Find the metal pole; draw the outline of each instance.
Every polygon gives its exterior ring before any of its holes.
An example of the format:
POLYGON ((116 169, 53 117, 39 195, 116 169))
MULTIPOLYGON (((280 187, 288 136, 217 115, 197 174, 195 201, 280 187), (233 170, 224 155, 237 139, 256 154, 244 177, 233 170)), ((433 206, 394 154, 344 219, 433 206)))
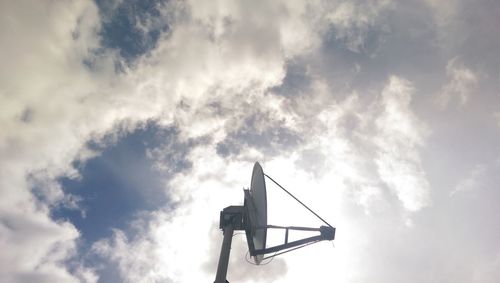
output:
POLYGON ((224 234, 218 266, 217 271, 216 278, 214 283, 227 283, 226 278, 229 260, 232 240, 234 228, 231 224, 226 227, 224 227, 224 234))

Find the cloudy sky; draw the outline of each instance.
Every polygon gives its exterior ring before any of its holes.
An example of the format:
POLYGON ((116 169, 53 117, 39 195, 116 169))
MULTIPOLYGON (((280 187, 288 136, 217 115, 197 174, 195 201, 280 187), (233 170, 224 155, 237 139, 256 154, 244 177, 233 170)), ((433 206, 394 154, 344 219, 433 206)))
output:
MULTIPOLYGON (((97 0, 93 1, 5 0, 0 1, 0 279, 5 282, 213 282, 223 234, 218 228, 219 211, 227 206, 243 204, 243 189, 249 186, 253 163, 259 160, 265 171, 337 227, 336 241, 320 243, 277 258, 263 267, 247 264, 245 236, 235 234, 228 276, 229 282, 482 282, 497 282, 500 277, 500 62, 500 2, 492 0, 361 1, 97 0)), ((269 220, 270 224, 320 226, 320 222, 268 183, 269 220)), ((283 235, 270 235, 270 239, 279 241, 283 235)))

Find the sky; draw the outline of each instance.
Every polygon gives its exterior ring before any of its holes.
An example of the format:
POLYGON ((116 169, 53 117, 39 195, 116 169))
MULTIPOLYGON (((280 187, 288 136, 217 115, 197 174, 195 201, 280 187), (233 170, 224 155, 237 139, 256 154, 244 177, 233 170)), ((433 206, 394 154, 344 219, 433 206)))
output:
MULTIPOLYGON (((242 232, 234 233, 228 275, 228 282, 385 282, 497 282, 500 277, 500 82, 500 2, 491 0, 355 1, 101 0, 92 1, 0 0, 0 237, 0 277, 2 282, 213 282, 223 234, 218 228, 220 211, 230 205, 243 205, 243 189, 250 187, 252 165, 258 160, 266 172, 337 228, 336 241, 319 243, 276 258, 264 266, 248 264, 246 240, 242 232)), ((319 227, 322 223, 268 181, 269 224, 319 227)), ((284 235, 270 232, 268 243, 280 243, 284 235)))

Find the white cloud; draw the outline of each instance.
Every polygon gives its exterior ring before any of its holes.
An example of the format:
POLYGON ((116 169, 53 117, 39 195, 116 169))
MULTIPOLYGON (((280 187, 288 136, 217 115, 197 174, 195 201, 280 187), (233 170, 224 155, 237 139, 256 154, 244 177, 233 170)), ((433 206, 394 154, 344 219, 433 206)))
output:
MULTIPOLYGON (((179 174, 171 183, 173 196, 180 200, 179 204, 175 211, 157 211, 146 220, 146 231, 137 238, 129 240, 122 232, 117 231, 111 240, 101 241, 94 245, 94 251, 117 263, 125 282, 157 282, 161 281, 184 282, 192 282, 212 277, 216 267, 219 252, 220 238, 220 231, 216 228, 219 212, 223 208, 230 205, 241 205, 243 198, 243 192, 240 187, 242 179, 248 179, 246 167, 247 163, 241 162, 234 162, 229 164, 215 154, 214 149, 212 155, 207 155, 207 148, 203 147, 191 153, 194 162, 192 170, 187 174, 179 174)), ((252 282, 254 278, 263 276, 267 271, 246 264, 244 258, 246 249, 245 244, 235 237, 232 254, 230 278, 238 279, 243 282, 252 282)), ((283 274, 284 265, 277 260, 278 264, 271 268, 279 273, 271 276, 279 276, 283 274)))
POLYGON ((337 3, 335 8, 329 11, 325 18, 334 28, 333 32, 335 38, 344 42, 345 42, 346 48, 354 52, 361 53, 366 52, 365 44, 368 38, 372 28, 384 30, 386 27, 380 23, 384 11, 391 9, 392 1, 388 0, 381 0, 383 1, 360 2, 340 1, 337 3))
MULTIPOLYGON (((343 227, 345 233, 355 233, 356 229, 341 220, 343 202, 352 202, 361 206, 367 215, 385 213, 390 208, 387 204, 389 198, 381 183, 386 183, 394 194, 400 199, 403 209, 393 211, 394 215, 407 216, 407 211, 414 212, 427 205, 429 188, 418 157, 418 147, 422 145, 426 135, 426 129, 411 112, 409 107, 412 91, 410 83, 395 77, 390 79, 381 96, 375 96, 375 103, 362 104, 355 94, 340 103, 334 103, 319 113, 312 114, 313 123, 305 125, 292 124, 309 135, 308 139, 298 144, 289 154, 274 156, 262 155, 265 146, 254 148, 255 153, 242 152, 227 160, 215 154, 216 139, 193 148, 187 157, 193 165, 192 169, 176 176, 169 184, 171 197, 178 205, 175 211, 158 212, 146 220, 148 229, 140 237, 129 239, 120 231, 110 240, 102 241, 94 246, 97 253, 110 259, 118 265, 126 282, 171 280, 178 282, 200 280, 214 275, 221 235, 214 225, 217 221, 220 210, 229 205, 237 205, 242 203, 242 192, 239 188, 248 186, 251 165, 254 160, 261 160, 266 171, 293 191, 306 203, 313 204, 314 209, 333 223, 343 227), (357 144, 354 138, 345 134, 345 116, 358 115, 363 121, 353 129, 365 142, 357 144), (364 150, 371 153, 375 160, 357 154, 364 150), (378 128, 373 132, 370 125, 361 125, 370 122, 378 128), (313 150, 319 153, 312 154, 311 164, 306 161, 313 150), (139 253, 146 256, 131 256, 139 253), (370 172, 374 167, 378 172, 370 172)), ((320 263, 307 261, 300 257, 292 256, 284 262, 278 260, 268 267, 255 269, 243 261, 246 250, 245 243, 235 242, 228 279, 254 283, 261 276, 270 272, 276 276, 275 282, 294 279, 298 282, 305 279, 303 269, 314 270, 318 280, 326 275, 323 270, 329 262, 320 263)), ((269 215, 271 223, 282 225, 322 225, 319 221, 292 202, 286 200, 277 187, 268 182, 269 215)), ((332 260, 348 269, 355 268, 357 257, 347 254, 354 249, 361 249, 359 245, 340 236, 344 247, 340 249, 340 254, 332 256, 332 260)), ((270 242, 278 243, 282 240, 279 235, 270 236, 270 242)), ((320 257, 328 257, 330 253, 311 249, 320 257)), ((281 112, 290 119, 297 119, 295 112, 281 112)), ((339 272, 334 278, 347 280, 346 272, 339 272)), ((355 238, 364 239, 360 234, 351 234, 355 238)), ((405 224, 407 220, 400 219, 400 224, 405 224)), ((257 103, 257 108, 266 106, 257 103)), ((258 129, 267 127, 259 124, 258 129)))
POLYGON ((434 14, 435 22, 440 26, 446 25, 453 21, 458 12, 460 4, 459 1, 445 1, 447 2, 432 0, 426 0, 425 2, 431 9, 434 14))
POLYGON ((380 192, 385 184, 399 199, 407 210, 416 211, 428 205, 430 187, 420 159, 420 149, 424 147, 430 129, 413 112, 411 104, 415 90, 409 81, 396 77, 391 77, 379 95, 372 98, 361 99, 359 94, 353 93, 344 100, 337 102, 330 100, 329 107, 322 99, 322 94, 314 94, 315 99, 301 102, 310 112, 311 120, 298 131, 309 137, 301 149, 304 155, 309 155, 314 159, 307 162, 307 156, 300 157, 298 164, 306 170, 316 172, 320 175, 327 174, 324 170, 333 169, 338 178, 343 179, 356 188, 355 199, 366 206, 380 198, 380 192))
MULTIPOLYGON (((278 84, 283 76, 284 55, 280 39, 280 27, 268 28, 274 17, 270 15, 265 16, 255 9, 253 16, 243 12, 245 7, 238 7, 239 11, 227 32, 214 39, 206 29, 204 16, 199 14, 200 5, 192 5, 192 21, 178 22, 169 38, 165 38, 148 58, 142 59, 124 74, 114 74, 113 60, 118 60, 115 53, 109 52, 103 55, 95 55, 91 49, 99 47, 99 19, 97 9, 92 2, 65 3, 49 1, 33 3, 18 2, 2 2, 2 17, 1 34, 3 45, 0 54, 3 66, 0 78, 0 124, 2 128, 0 134, 2 194, 2 245, 6 248, 0 257, 3 266, 9 266, 1 270, 2 276, 19 282, 23 272, 37 272, 41 276, 66 276, 63 281, 76 280, 61 263, 71 256, 78 233, 69 223, 54 223, 49 217, 49 206, 66 199, 60 188, 54 181, 59 176, 77 174, 70 164, 75 160, 85 160, 94 154, 85 150, 85 142, 98 139, 115 131, 129 131, 148 119, 156 119, 165 124, 176 123, 185 139, 211 134, 217 140, 224 137, 226 120, 237 110, 233 109, 234 101, 241 112, 249 104, 265 104, 258 99, 265 88, 278 84), (19 232, 11 223, 26 222, 26 229, 36 227, 54 232, 46 235, 30 233, 18 243, 13 242, 19 232), (219 103, 230 111, 220 117, 205 107, 212 103, 219 103), (30 193, 33 186, 48 203, 39 201, 30 193), (82 63, 87 58, 93 63, 91 70, 82 63), (61 251, 57 256, 49 256, 57 245, 61 251), (35 246, 39 250, 34 256, 27 252, 35 246), (31 11, 44 11, 34 15, 31 11)), ((78 275, 91 281, 96 279, 88 270, 78 275)), ((232 120, 238 123, 244 116, 232 120)), ((215 17, 220 18, 216 10, 215 17)), ((295 52, 288 48, 290 54, 295 52)))
POLYGON ((76 121, 70 112, 80 107, 70 101, 81 99, 94 84, 89 82, 89 76, 81 65, 81 60, 88 49, 96 44, 95 35, 97 12, 94 6, 84 2, 74 3, 3 1, 0 8, 2 21, 0 32, 3 44, 0 59, 3 65, 0 76, 0 127, 0 174, 2 193, 0 219, 1 232, 0 277, 9 282, 52 282, 56 281, 73 282, 78 280, 66 270, 63 262, 75 253, 75 240, 80 235, 70 223, 51 221, 46 205, 39 204, 30 191, 32 184, 42 190, 47 189, 46 196, 51 201, 56 201, 62 197, 50 180, 61 174, 73 172, 69 165, 78 153, 84 141, 69 131, 76 121), (27 181, 32 176, 36 176, 37 182, 33 184, 27 181), (79 39, 72 40, 72 33, 78 31, 79 39))
POLYGON ((481 194, 485 191, 492 190, 496 186, 497 178, 494 172, 499 168, 500 164, 500 160, 497 159, 486 163, 477 164, 473 165, 465 175, 460 177, 455 180, 456 184, 454 188, 449 195, 452 197, 456 197, 462 194, 467 195, 481 194))
POLYGON ((496 112, 492 115, 495 117, 493 118, 497 120, 497 124, 500 128, 500 112, 496 112))
POLYGON ((449 81, 443 87, 441 93, 437 98, 437 102, 440 107, 445 108, 451 103, 455 102, 458 107, 463 107, 468 101, 471 94, 479 80, 478 76, 471 70, 458 61, 458 58, 453 58, 448 63, 446 67, 446 73, 449 81))
POLYGON ((384 108, 381 117, 376 119, 377 132, 376 143, 379 148, 376 161, 381 179, 394 191, 407 209, 411 211, 416 211, 427 205, 429 198, 429 184, 421 165, 418 148, 423 146, 424 139, 427 133, 427 129, 415 116, 412 112, 410 107, 411 97, 413 92, 412 85, 407 81, 394 77, 392 77, 387 85, 382 92, 382 107, 384 108))
POLYGON ((484 165, 476 165, 473 169, 469 174, 469 175, 465 177, 460 180, 459 181, 455 188, 450 194, 451 195, 462 192, 468 192, 466 191, 481 189, 484 185, 484 179, 486 179, 486 166, 484 165))
POLYGON ((77 282, 77 280, 65 270, 63 263, 65 259, 73 255, 75 251, 75 245, 74 240, 78 237, 78 233, 69 223, 55 223, 50 219, 43 212, 35 210, 27 204, 23 204, 22 208, 17 210, 4 206, 2 210, 2 215, 0 229, 1 238, 0 245, 2 252, 0 259, 2 263, 0 270, 3 280, 10 282, 52 282, 56 281, 77 282))
MULTIPOLYGON (((247 186, 252 162, 260 159, 265 169, 338 227, 337 248, 330 250, 328 245, 311 247, 259 268, 244 264, 245 241, 235 240, 230 271, 233 281, 251 282, 270 275, 277 282, 324 281, 326 277, 339 282, 364 282, 369 278, 384 282, 421 279, 429 256, 436 253, 421 241, 438 246, 443 254, 456 251, 456 245, 442 246, 431 239, 421 240, 434 225, 433 213, 453 214, 453 208, 441 209, 431 206, 432 184, 422 152, 427 149, 431 124, 425 124, 420 114, 432 110, 420 88, 433 89, 424 82, 422 86, 395 76, 384 82, 368 82, 369 91, 356 85, 365 67, 401 70, 388 58, 385 66, 354 59, 356 72, 348 74, 350 84, 322 69, 309 72, 308 60, 328 65, 322 56, 331 51, 324 44, 326 33, 333 25, 337 38, 351 51, 362 53, 372 31, 389 33, 391 23, 385 12, 400 9, 390 1, 378 1, 368 4, 345 2, 233 2, 169 2, 163 14, 180 12, 168 36, 161 38, 156 49, 120 74, 115 74, 113 60, 120 60, 116 53, 94 54, 91 49, 99 47, 99 19, 96 7, 90 2, 3 2, 0 6, 1 68, 0 73, 0 186, 2 190, 0 201, 0 276, 12 282, 97 281, 94 270, 80 266, 70 271, 64 262, 74 256, 79 233, 70 223, 50 220, 50 206, 63 202, 72 203, 54 180, 63 175, 75 177, 79 174, 71 165, 74 160, 84 160, 96 154, 85 148, 86 142, 133 129, 148 121, 178 128, 180 141, 199 140, 184 157, 194 165, 191 169, 176 175, 168 182, 168 194, 177 205, 145 215, 135 237, 116 230, 114 236, 94 244, 94 251, 116 264, 125 282, 151 281, 198 282, 213 276, 221 235, 214 226, 223 207, 242 202, 241 186, 247 186), (271 89, 282 84, 290 61, 305 65, 312 82, 301 94, 294 97, 279 96, 271 89), (244 149, 228 153, 227 158, 217 155, 218 145, 228 141, 244 149), (86 58, 95 64, 90 69, 82 63, 86 58), (35 190, 44 198, 41 202, 31 191, 35 190)), ((443 87, 438 102, 445 107, 452 103, 465 105, 480 82, 476 73, 456 59, 451 59, 446 66, 447 82, 437 77, 435 84, 443 87)), ((310 223, 311 217, 278 196, 274 221, 310 223)), ((486 265, 483 259, 476 268, 477 281, 494 277, 498 260, 486 265)), ((470 238, 462 235, 465 224, 453 224, 452 228, 460 237, 452 243, 468 245, 470 238)), ((458 193, 478 179, 474 172, 458 186, 458 193)), ((148 151, 152 156, 172 151, 173 145, 166 143, 165 147, 148 151)), ((482 244, 473 244, 468 251, 481 258, 482 244)), ((441 268, 448 258, 441 255, 433 264, 441 268)), ((449 237, 446 232, 436 231, 440 241, 449 237)), ((455 261, 461 267, 472 263, 461 258, 455 261)), ((445 278, 447 273, 433 270, 437 278, 445 278)), ((146 30, 157 23, 146 21, 142 28, 146 30)), ((477 205, 478 217, 488 212, 477 205)), ((412 69, 412 58, 408 58, 405 68, 412 69)), ((343 65, 332 64, 329 68, 343 70, 343 65)), ((440 149, 434 140, 430 151, 440 149)), ((158 168, 169 168, 158 160, 158 168)), ((447 10, 434 2, 435 9, 447 10)))

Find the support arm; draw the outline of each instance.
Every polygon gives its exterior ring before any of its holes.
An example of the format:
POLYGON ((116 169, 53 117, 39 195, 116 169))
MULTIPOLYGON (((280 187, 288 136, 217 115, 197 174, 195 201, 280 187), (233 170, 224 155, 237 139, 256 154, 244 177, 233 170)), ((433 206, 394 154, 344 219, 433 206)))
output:
POLYGON ((251 256, 267 254, 303 245, 308 243, 325 240, 333 240, 335 237, 335 228, 327 226, 322 226, 319 228, 295 227, 287 227, 275 226, 269 225, 268 228, 286 229, 288 231, 289 229, 293 230, 312 231, 318 231, 322 234, 290 242, 287 242, 287 236, 284 244, 276 246, 258 250, 250 251, 251 256))

